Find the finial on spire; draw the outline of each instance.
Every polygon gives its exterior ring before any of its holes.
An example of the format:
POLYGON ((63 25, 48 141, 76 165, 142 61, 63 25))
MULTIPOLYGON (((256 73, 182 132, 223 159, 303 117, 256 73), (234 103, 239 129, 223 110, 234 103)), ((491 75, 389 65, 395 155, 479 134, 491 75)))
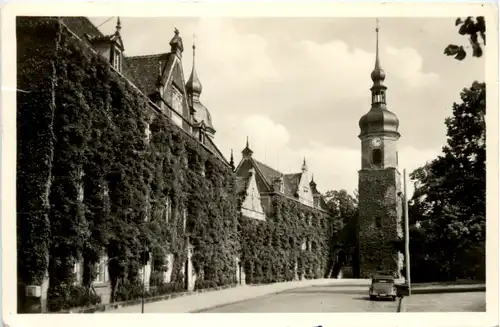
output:
POLYGON ((229 163, 232 170, 234 171, 235 167, 234 162, 233 149, 231 149, 230 161, 229 163))
POLYGON ((302 170, 304 172, 308 170, 308 168, 306 162, 306 160, 305 155, 303 159, 302 170))
POLYGON ((246 141, 246 146, 243 150, 242 153, 244 158, 245 157, 251 157, 253 153, 254 152, 250 149, 249 144, 249 140, 248 135, 246 141))
POLYGON ((376 84, 382 84, 382 83, 385 79, 385 73, 383 69, 381 68, 379 56, 379 21, 377 17, 376 22, 376 52, 375 65, 374 69, 371 74, 372 81, 376 84))
POLYGON ((121 28, 121 23, 119 15, 117 18, 116 33, 118 34, 120 32, 121 28))
POLYGON ((380 19, 376 18, 376 30, 375 28, 376 34, 376 56, 375 69, 380 69, 379 54, 379 20, 380 19))
POLYGON ((196 42, 196 36, 193 32, 193 43, 192 47, 193 51, 193 69, 194 71, 195 63, 195 58, 196 42))

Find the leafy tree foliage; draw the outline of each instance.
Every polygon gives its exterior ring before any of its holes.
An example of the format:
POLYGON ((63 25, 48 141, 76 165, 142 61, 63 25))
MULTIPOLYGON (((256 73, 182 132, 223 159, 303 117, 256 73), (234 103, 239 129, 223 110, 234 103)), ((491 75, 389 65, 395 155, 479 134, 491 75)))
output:
POLYGON ((412 230, 412 262, 415 279, 429 279, 484 278, 485 250, 486 178, 485 109, 486 88, 484 83, 474 82, 470 88, 464 89, 461 93, 461 103, 453 105, 453 116, 446 119, 447 133, 447 143, 443 148, 443 154, 431 162, 413 172, 410 177, 415 183, 415 191, 409 207, 411 222, 421 226, 412 230))
POLYGON ((444 53, 449 56, 454 56, 454 58, 458 60, 462 60, 466 58, 467 54, 465 48, 472 48, 472 56, 477 57, 481 57, 483 54, 483 48, 486 44, 486 37, 485 32, 486 28, 484 16, 480 16, 478 17, 468 17, 464 19, 457 17, 455 25, 459 26, 458 33, 461 35, 468 36, 470 46, 467 46, 451 44, 445 48, 444 53))
MULTIPOLYGON (((331 244, 332 248, 331 252, 341 254, 337 257, 331 257, 328 265, 332 267, 330 275, 336 276, 341 268, 347 264, 347 257, 350 253, 356 259, 356 223, 358 211, 358 194, 356 190, 353 197, 345 189, 341 190, 330 190, 325 193, 325 200, 329 209, 332 213, 332 223, 335 233, 331 233, 333 238, 331 244)), ((356 262, 351 263, 356 267, 356 262)))

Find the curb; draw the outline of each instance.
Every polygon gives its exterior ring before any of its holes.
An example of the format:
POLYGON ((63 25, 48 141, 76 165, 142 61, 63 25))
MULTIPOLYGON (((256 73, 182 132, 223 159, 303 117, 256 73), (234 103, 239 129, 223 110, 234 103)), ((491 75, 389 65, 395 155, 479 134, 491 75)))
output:
POLYGON ((474 285, 476 286, 466 287, 449 287, 425 288, 419 288, 411 289, 411 293, 414 294, 423 294, 446 293, 453 293, 476 292, 485 292, 486 290, 486 285, 474 285))

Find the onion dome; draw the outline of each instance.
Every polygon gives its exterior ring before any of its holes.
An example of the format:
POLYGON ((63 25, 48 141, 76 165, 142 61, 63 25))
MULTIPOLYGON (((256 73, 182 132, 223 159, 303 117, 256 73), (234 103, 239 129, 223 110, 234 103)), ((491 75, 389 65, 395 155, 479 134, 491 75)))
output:
POLYGON ((398 133, 399 121, 396 115, 392 112, 384 108, 372 108, 369 112, 362 116, 359 122, 359 126, 361 131, 361 135, 372 133, 381 132, 389 132, 398 133))
POLYGON ((197 74, 195 64, 195 51, 196 47, 193 43, 193 62, 192 71, 190 76, 185 86, 187 93, 190 97, 191 101, 191 105, 194 110, 194 117, 197 123, 204 123, 207 133, 212 137, 215 133, 215 128, 214 128, 211 115, 208 109, 201 103, 199 98, 201 94, 202 90, 202 86, 197 74))
POLYGON ((371 78, 373 82, 373 86, 371 87, 372 101, 371 110, 359 119, 359 125, 361 132, 360 136, 372 133, 382 133, 386 132, 400 134, 398 133, 399 121, 397 116, 386 108, 386 92, 387 88, 383 83, 386 77, 384 70, 381 67, 379 56, 379 34, 378 21, 377 19, 376 38, 376 54, 375 67, 371 74, 371 78))
POLYGON ((195 67, 195 51, 196 47, 194 43, 192 47, 193 49, 193 65, 191 74, 186 84, 186 88, 187 92, 191 93, 191 94, 199 96, 201 94, 202 90, 202 86, 197 74, 195 67))

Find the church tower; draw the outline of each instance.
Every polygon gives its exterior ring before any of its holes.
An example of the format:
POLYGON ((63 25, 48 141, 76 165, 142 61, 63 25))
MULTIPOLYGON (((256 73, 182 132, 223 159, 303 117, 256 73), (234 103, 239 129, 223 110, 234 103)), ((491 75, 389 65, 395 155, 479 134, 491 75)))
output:
POLYGON ((397 142, 400 136, 398 131, 399 121, 395 114, 387 109, 386 102, 386 95, 387 87, 383 84, 386 76, 380 64, 379 53, 379 28, 377 19, 376 38, 376 53, 375 66, 371 76, 373 83, 371 90, 371 109, 359 120, 361 147, 361 168, 358 181, 359 199, 359 210, 357 232, 359 263, 359 277, 368 278, 376 274, 388 274, 400 279, 402 266, 401 255, 395 247, 395 241, 402 237, 402 211, 400 195, 401 185, 399 172, 397 168, 398 162, 397 142))

